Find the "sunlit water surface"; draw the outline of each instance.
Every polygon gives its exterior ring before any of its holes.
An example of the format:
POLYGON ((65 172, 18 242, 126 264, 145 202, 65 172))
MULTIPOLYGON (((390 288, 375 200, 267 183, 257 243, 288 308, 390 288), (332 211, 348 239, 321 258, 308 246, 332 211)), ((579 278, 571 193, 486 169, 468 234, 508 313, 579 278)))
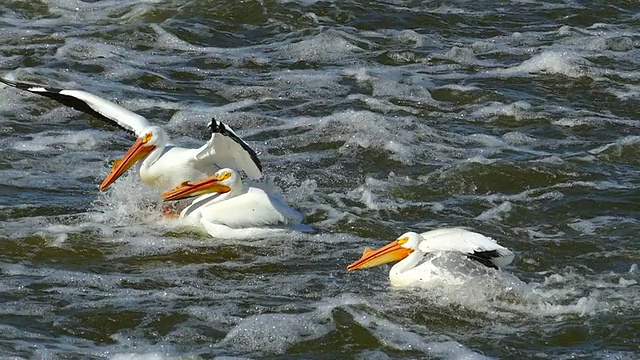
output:
POLYGON ((178 144, 196 146, 209 136, 205 126, 212 116, 229 124, 260 153, 266 176, 317 232, 228 240, 213 239, 202 231, 162 217, 160 195, 142 184, 132 171, 101 194, 97 186, 133 140, 126 133, 52 101, 9 88, 0 88, 0 350, 3 358, 42 359, 75 358, 138 359, 210 358, 391 359, 418 358, 458 359, 511 358, 635 359, 639 350, 640 318, 638 216, 640 208, 640 85, 640 5, 631 1, 504 1, 384 2, 112 0, 96 1, 57 0, 5 1, 0 6, 0 68, 3 76, 65 88, 84 89, 108 98, 166 127, 178 144), (453 267, 456 274, 418 288, 401 289, 389 287, 387 266, 348 273, 345 266, 359 257, 364 246, 379 247, 408 230, 423 231, 445 226, 467 227, 494 238, 517 253, 515 261, 502 272, 472 268, 460 258, 432 259, 453 267))

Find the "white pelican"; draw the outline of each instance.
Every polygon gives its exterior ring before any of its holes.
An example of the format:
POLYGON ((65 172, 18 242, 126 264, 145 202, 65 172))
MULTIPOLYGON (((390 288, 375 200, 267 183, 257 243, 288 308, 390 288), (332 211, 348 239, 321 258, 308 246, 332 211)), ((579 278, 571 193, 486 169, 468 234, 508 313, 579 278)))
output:
POLYGON ((366 248, 361 258, 348 266, 348 270, 364 269, 396 261, 402 260, 391 268, 389 275, 391 284, 395 286, 404 286, 416 283, 427 282, 433 273, 433 265, 427 262, 421 263, 427 253, 440 252, 457 252, 488 267, 497 269, 508 265, 514 259, 514 253, 508 249, 498 244, 492 239, 481 234, 458 228, 444 228, 430 231, 420 234, 413 232, 407 232, 394 241, 376 250, 366 248))
POLYGON ((112 170, 101 184, 99 189, 104 190, 134 164, 143 159, 139 171, 142 181, 161 190, 170 189, 186 181, 197 180, 212 174, 216 169, 228 167, 243 171, 250 177, 256 179, 262 177, 262 166, 255 152, 228 126, 214 119, 210 122, 211 139, 200 148, 192 149, 176 146, 171 143, 167 134, 161 127, 151 125, 145 118, 114 103, 87 92, 79 90, 65 90, 43 87, 39 85, 8 80, 0 77, 0 82, 16 88, 50 98, 80 111, 94 116, 135 134, 137 138, 135 143, 121 159, 114 162, 112 170))
POLYGON ((285 200, 260 188, 252 187, 244 188, 241 179, 233 169, 221 169, 211 177, 192 183, 186 182, 172 190, 163 193, 164 201, 170 201, 200 195, 187 207, 180 213, 180 217, 194 223, 200 223, 213 237, 235 237, 250 233, 243 231, 234 231, 241 229, 265 229, 287 225, 297 225, 302 221, 303 215, 286 204, 285 200))

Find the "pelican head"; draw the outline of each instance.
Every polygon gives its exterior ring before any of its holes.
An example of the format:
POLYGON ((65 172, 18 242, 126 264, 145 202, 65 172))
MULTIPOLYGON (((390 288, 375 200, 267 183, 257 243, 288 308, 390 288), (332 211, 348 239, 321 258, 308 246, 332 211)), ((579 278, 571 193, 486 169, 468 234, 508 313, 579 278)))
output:
POLYGON ((162 194, 164 198, 163 201, 168 201, 180 199, 197 196, 209 193, 227 193, 233 190, 241 189, 241 185, 240 178, 234 170, 227 168, 217 171, 214 175, 199 181, 191 183, 187 181, 175 188, 162 194))
POLYGON ((361 258, 348 266, 347 270, 365 269, 404 259, 412 253, 417 250, 422 238, 418 233, 412 232, 407 232, 392 242, 376 250, 366 248, 361 258))
POLYGON ((100 190, 104 190, 109 186, 127 170, 136 163, 142 159, 146 158, 151 152, 157 148, 163 148, 167 141, 168 141, 166 133, 162 128, 155 126, 149 126, 138 137, 133 145, 121 159, 115 161, 111 171, 104 180, 100 186, 100 190))

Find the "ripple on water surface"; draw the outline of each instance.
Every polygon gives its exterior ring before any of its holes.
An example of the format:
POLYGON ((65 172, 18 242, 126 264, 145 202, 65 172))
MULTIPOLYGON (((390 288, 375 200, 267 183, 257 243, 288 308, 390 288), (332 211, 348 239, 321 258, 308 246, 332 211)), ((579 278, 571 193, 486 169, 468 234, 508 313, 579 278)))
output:
POLYGON ((159 194, 140 183, 135 173, 126 174, 104 193, 97 189, 113 162, 133 141, 123 132, 47 99, 0 87, 0 305, 1 349, 8 357, 144 359, 273 357, 386 359, 405 358, 635 358, 638 347, 637 245, 638 123, 638 62, 635 26, 638 9, 628 1, 594 5, 543 2, 469 3, 414 4, 298 1, 274 2, 87 1, 48 0, 41 2, 10 2, 0 16, 0 65, 3 76, 96 93, 164 125, 179 145, 197 146, 208 137, 205 125, 213 117, 226 122, 259 152, 270 185, 285 196, 318 232, 312 234, 291 232, 248 239, 212 239, 200 229, 162 218, 159 194), (404 289, 389 287, 388 266, 348 273, 345 266, 359 257, 364 246, 381 246, 407 230, 422 231, 445 226, 471 227, 517 252, 516 261, 501 272, 470 267, 455 256, 429 259, 444 276, 421 287, 404 289))

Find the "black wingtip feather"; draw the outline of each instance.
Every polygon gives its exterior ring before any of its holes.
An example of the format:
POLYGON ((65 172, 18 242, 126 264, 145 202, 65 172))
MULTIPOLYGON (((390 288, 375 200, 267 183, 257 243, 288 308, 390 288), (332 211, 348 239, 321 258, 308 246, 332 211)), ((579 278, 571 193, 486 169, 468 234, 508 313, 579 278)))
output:
POLYGON ((20 82, 7 79, 0 77, 0 82, 12 87, 38 94, 45 96, 44 92, 32 91, 31 88, 41 88, 48 92, 58 93, 63 90, 61 89, 44 87, 46 86, 38 84, 24 82, 20 82))
POLYGON ((263 172, 263 168, 259 159, 257 155, 253 149, 245 142, 240 138, 232 132, 228 130, 224 123, 218 121, 213 117, 208 126, 212 134, 217 133, 227 136, 234 140, 237 143, 242 146, 244 150, 248 152, 252 160, 256 165, 261 173, 263 172))
POLYGON ((476 251, 472 254, 467 254, 468 258, 476 261, 486 266, 491 268, 498 269, 498 267, 493 263, 493 259, 500 257, 500 255, 497 250, 491 250, 489 251, 476 251))
POLYGON ((42 85, 15 81, 10 80, 0 77, 0 82, 15 88, 33 93, 45 97, 49 98, 61 104, 72 108, 76 110, 92 116, 104 121, 113 126, 126 131, 135 136, 135 133, 130 129, 126 128, 109 118, 96 111, 92 108, 84 101, 69 95, 60 94, 64 89, 53 88, 42 85), (45 91, 34 91, 33 88, 41 88, 45 91))

